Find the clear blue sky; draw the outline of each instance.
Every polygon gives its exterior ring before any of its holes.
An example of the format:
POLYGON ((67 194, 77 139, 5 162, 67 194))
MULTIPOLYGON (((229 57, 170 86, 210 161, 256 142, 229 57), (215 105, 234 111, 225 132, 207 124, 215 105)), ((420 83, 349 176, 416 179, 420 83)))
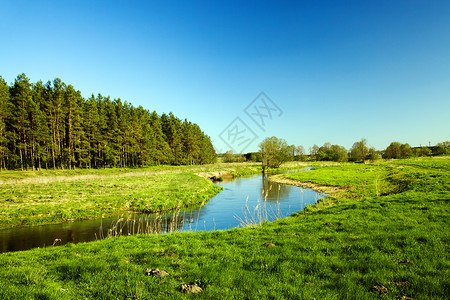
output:
POLYGON ((370 145, 383 150, 391 141, 407 142, 414 146, 450 140, 450 1, 381 1, 365 1, 79 1, 8 1, 0 6, 0 75, 10 83, 23 71, 33 82, 52 80, 57 77, 81 91, 84 97, 99 93, 124 100, 158 113, 169 112, 198 124, 210 136, 218 152, 229 150, 220 135, 237 116, 258 136, 244 151, 253 151, 264 137, 273 135, 286 139, 289 144, 303 145, 307 149, 314 144, 329 142, 350 148, 355 141, 365 137, 370 145), (263 91, 283 113, 273 115, 272 121, 266 118, 264 131, 253 122, 243 110, 263 91))

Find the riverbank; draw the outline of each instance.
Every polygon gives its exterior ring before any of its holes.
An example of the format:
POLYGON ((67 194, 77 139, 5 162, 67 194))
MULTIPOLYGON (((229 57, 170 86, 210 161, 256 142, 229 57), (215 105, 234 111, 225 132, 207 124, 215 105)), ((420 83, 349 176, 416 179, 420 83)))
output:
POLYGON ((328 194, 332 194, 343 191, 347 190, 346 188, 331 186, 317 184, 310 182, 304 182, 296 180, 289 178, 287 178, 287 175, 281 174, 277 175, 273 175, 269 177, 269 181, 274 182, 281 184, 284 184, 291 185, 307 189, 310 189, 321 193, 328 194))
POLYGON ((371 165, 348 164, 332 167, 317 168, 310 172, 286 174, 288 178, 306 180, 318 184, 326 184, 353 188, 330 196, 291 217, 258 226, 224 231, 192 233, 188 232, 151 236, 136 236, 113 238, 95 242, 0 254, 0 299, 29 298, 62 299, 97 298, 125 298, 148 299, 158 297, 168 299, 193 298, 181 289, 184 283, 196 285, 204 289, 198 297, 212 299, 267 299, 271 298, 284 299, 344 299, 446 299, 450 291, 450 226, 449 222, 450 176, 450 161, 448 157, 389 161, 371 165), (169 275, 165 277, 153 276, 146 268, 165 270, 169 275))

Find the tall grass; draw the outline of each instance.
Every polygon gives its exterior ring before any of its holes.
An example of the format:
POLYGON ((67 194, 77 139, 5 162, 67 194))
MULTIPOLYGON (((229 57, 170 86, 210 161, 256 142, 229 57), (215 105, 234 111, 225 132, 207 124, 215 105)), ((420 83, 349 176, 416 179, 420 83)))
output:
POLYGON ((273 188, 273 184, 269 184, 268 186, 262 189, 260 198, 258 198, 257 202, 254 208, 249 208, 249 200, 247 195, 242 213, 242 216, 234 215, 234 217, 239 223, 239 227, 244 227, 259 226, 265 222, 276 220, 283 217, 280 207, 279 196, 280 185, 277 185, 278 192, 276 204, 276 210, 273 209, 272 205, 268 205, 267 199, 269 195, 273 188))

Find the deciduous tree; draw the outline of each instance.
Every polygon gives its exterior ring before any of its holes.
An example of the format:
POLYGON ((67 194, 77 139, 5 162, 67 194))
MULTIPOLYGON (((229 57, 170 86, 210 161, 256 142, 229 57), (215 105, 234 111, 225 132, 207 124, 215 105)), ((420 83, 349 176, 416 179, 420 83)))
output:
POLYGON ((291 148, 289 147, 287 143, 284 139, 280 139, 274 136, 264 139, 259 145, 260 151, 262 158, 262 162, 263 172, 267 168, 277 168, 284 162, 289 160, 291 148))
POLYGON ((367 146, 367 140, 365 139, 361 139, 361 141, 357 142, 355 142, 350 150, 351 157, 353 161, 362 161, 364 162, 367 158, 368 152, 369 150, 367 146))

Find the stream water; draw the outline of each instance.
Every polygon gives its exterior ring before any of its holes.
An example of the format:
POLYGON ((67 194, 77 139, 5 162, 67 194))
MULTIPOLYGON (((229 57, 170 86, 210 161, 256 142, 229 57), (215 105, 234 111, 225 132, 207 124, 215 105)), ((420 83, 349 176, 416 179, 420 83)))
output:
POLYGON ((26 250, 37 247, 44 247, 69 243, 87 242, 113 235, 129 235, 139 233, 161 233, 173 231, 200 231, 223 230, 276 219, 286 217, 325 196, 314 191, 293 186, 275 183, 267 180, 267 176, 260 174, 216 183, 224 188, 219 194, 214 197, 206 204, 198 208, 189 208, 175 213, 159 214, 129 214, 108 218, 79 221, 68 223, 15 228, 0 230, 0 253, 14 251, 26 250))

